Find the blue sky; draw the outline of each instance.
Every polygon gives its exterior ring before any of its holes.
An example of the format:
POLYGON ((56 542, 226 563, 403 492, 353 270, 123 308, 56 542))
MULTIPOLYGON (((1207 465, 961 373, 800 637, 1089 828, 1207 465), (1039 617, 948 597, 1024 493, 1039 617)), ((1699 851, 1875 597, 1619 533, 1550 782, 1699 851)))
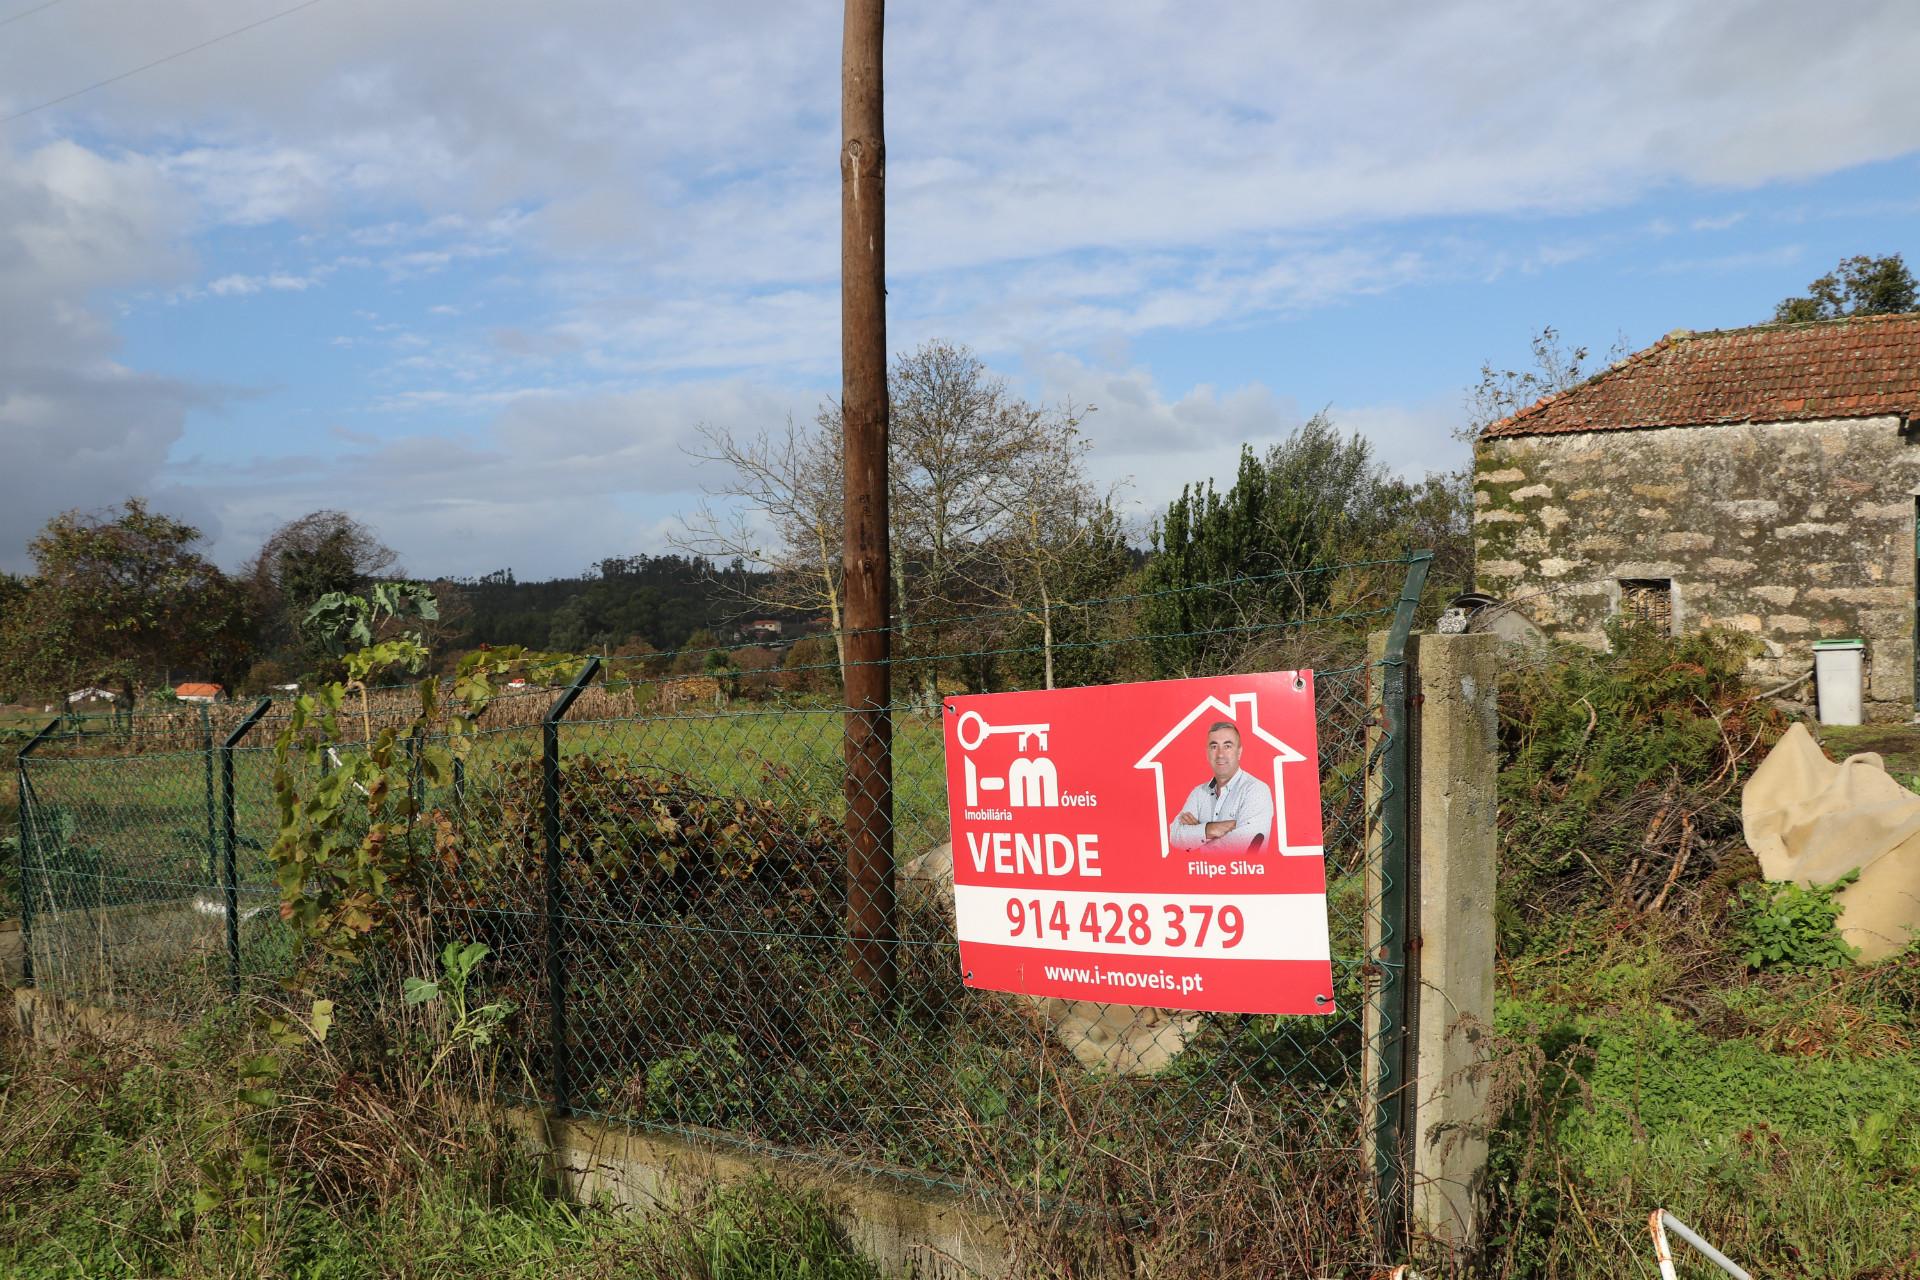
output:
MULTIPOLYGON (((696 6, 587 0, 537 9, 500 0, 327 1, 0 128, 0 436, 14 465, 0 481, 0 567, 25 568, 25 540, 53 513, 142 494, 206 527, 216 559, 237 567, 276 524, 322 506, 365 518, 417 573, 573 573, 602 555, 661 550, 715 475, 684 452, 700 423, 747 435, 807 415, 837 389, 838 6, 760 3, 696 6)), ((1093 466, 1143 519, 1188 481, 1228 475, 1241 443, 1270 444, 1322 406, 1407 472, 1457 465, 1464 396, 1483 360, 1515 365, 1542 324, 1592 348, 1765 319, 1776 302, 1851 253, 1920 253, 1920 117, 1908 100, 1920 29, 1900 3, 1618 3, 1600 24, 1590 4, 1468 0, 1416 10, 1400 5, 1085 3, 894 7, 888 45, 891 339, 897 351, 934 336, 969 344, 1032 400, 1092 404, 1093 466)), ((0 117, 276 13, 287 0, 63 0, 0 9, 0 117)))

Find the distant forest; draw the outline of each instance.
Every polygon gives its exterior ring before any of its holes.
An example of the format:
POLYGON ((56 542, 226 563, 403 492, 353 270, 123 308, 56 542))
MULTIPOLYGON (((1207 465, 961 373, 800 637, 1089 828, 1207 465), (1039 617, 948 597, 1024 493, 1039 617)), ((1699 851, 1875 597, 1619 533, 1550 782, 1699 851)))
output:
POLYGON ((789 611, 750 609, 746 602, 770 575, 753 573, 737 562, 722 566, 700 557, 635 555, 602 559, 580 577, 520 582, 508 568, 473 579, 451 579, 441 587, 454 647, 521 645, 544 650, 611 653, 634 650, 640 641, 655 651, 684 648, 692 638, 708 644, 714 636, 725 640, 739 623, 750 618, 774 618, 791 630, 809 616, 789 611))

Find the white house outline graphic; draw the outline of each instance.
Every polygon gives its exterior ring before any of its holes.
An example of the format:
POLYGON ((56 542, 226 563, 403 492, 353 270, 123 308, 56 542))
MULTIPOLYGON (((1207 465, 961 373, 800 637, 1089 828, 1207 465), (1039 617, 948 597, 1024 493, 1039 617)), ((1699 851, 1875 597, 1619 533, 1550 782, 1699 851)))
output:
POLYGON ((1283 741, 1265 730, 1259 722, 1257 692, 1229 694, 1224 704, 1218 697, 1209 696, 1194 707, 1135 764, 1136 769, 1151 769, 1155 773, 1162 858, 1170 856, 1170 820, 1163 765, 1156 759, 1201 716, 1211 711, 1220 717, 1241 725, 1240 709, 1244 703, 1247 714, 1245 728, 1275 750, 1273 780, 1274 814, 1274 838, 1283 856, 1323 856, 1323 845, 1292 845, 1287 843, 1286 803, 1282 772, 1285 764, 1305 762, 1307 758, 1283 741))

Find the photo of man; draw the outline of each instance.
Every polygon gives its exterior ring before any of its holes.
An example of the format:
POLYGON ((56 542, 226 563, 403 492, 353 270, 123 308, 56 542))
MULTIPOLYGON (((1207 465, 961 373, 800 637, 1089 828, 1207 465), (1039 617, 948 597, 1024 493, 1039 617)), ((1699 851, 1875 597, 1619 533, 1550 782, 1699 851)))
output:
POLYGON ((1275 804, 1270 787, 1240 768, 1242 745, 1240 730, 1230 721, 1221 720, 1209 725, 1205 747, 1211 778, 1195 787, 1168 831, 1173 849, 1245 852, 1265 843, 1272 830, 1275 804))

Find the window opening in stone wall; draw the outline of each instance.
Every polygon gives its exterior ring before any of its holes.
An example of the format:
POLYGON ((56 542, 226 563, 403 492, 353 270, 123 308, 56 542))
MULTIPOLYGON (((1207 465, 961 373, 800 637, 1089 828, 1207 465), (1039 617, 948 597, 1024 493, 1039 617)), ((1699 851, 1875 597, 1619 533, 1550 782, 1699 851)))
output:
POLYGON ((1663 634, 1673 634, 1672 583, 1671 579, 1626 579, 1620 581, 1620 615, 1632 625, 1648 625, 1663 634))

